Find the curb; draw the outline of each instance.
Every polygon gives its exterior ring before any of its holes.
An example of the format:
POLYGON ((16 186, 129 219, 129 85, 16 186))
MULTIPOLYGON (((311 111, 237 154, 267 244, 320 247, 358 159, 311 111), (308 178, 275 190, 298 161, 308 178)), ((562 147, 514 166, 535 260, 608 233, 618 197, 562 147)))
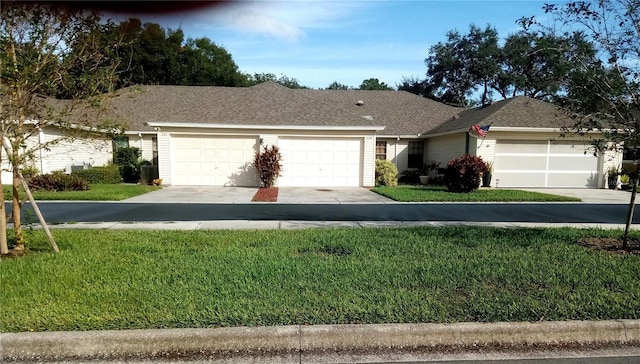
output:
POLYGON ((416 349, 451 347, 459 348, 491 345, 508 346, 523 345, 540 347, 558 345, 582 345, 593 344, 640 345, 640 320, 608 320, 604 321, 576 321, 493 323, 413 324, 329 325, 262 327, 242 327, 199 329, 115 330, 72 332, 4 333, 0 336, 0 358, 4 361, 42 361, 46 360, 160 358, 214 357, 225 358, 256 356, 263 358, 284 355, 301 363, 304 354, 323 353, 355 354, 370 351, 382 350, 408 353, 416 349))

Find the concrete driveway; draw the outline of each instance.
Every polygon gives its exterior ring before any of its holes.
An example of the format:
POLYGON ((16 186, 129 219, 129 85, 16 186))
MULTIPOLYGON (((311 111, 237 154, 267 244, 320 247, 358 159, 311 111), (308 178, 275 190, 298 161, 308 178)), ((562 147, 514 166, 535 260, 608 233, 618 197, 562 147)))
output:
MULTIPOLYGON (((123 202, 160 203, 250 203, 258 189, 250 187, 226 187, 204 186, 169 186, 156 191, 128 199, 123 202)), ((356 203, 393 203, 394 201, 372 192, 365 188, 322 188, 300 187, 280 187, 278 197, 278 203, 356 203)))
POLYGON ((627 191, 604 189, 571 189, 549 188, 540 188, 534 189, 531 188, 523 190, 538 192, 580 198, 584 203, 603 204, 629 204, 631 195, 631 191, 627 191))
MULTIPOLYGON (((258 188, 246 187, 185 186, 169 186, 156 191, 128 199, 123 202, 164 203, 250 203, 258 188)), ((392 200, 372 192, 365 188, 344 188, 280 187, 277 203, 299 204, 310 203, 398 203, 392 200)), ((625 191, 602 189, 566 189, 540 188, 538 189, 525 189, 531 191, 575 197, 581 198, 584 203, 603 204, 629 204, 630 192, 625 191)))

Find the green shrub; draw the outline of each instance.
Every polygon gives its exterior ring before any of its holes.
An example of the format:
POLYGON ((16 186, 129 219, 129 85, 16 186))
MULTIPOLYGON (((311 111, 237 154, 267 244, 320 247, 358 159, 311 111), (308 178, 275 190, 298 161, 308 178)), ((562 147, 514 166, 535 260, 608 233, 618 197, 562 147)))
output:
POLYGON ((86 179, 76 175, 54 174, 43 174, 34 177, 27 183, 30 189, 35 191, 39 190, 54 191, 81 191, 90 189, 86 179))
POLYGON ((399 183, 416 185, 420 183, 420 178, 419 180, 420 173, 418 170, 414 169, 407 169, 402 172, 400 177, 398 181, 399 183))
POLYGON ((40 174, 40 172, 38 168, 34 165, 28 165, 21 169, 21 172, 24 177, 31 177, 40 174))
POLYGON ((264 145, 262 152, 256 152, 254 160, 254 167, 257 169, 260 180, 262 184, 265 188, 269 188, 274 185, 277 178, 280 174, 282 166, 281 163, 281 155, 277 146, 273 145, 270 148, 264 145))
POLYGON ((478 189, 480 184, 481 174, 487 172, 487 167, 483 160, 479 156, 464 155, 464 156, 454 159, 449 162, 445 171, 445 185, 450 192, 470 192, 478 189))
POLYGON ((121 176, 119 167, 116 165, 110 165, 106 166, 93 167, 88 169, 76 171, 72 172, 72 175, 76 175, 85 179, 88 183, 93 184, 118 184, 122 182, 122 178, 121 176))
POLYGON ((136 183, 140 181, 140 159, 141 153, 139 148, 135 147, 120 147, 114 151, 114 164, 118 165, 122 179, 125 183, 136 183))
POLYGON ((382 185, 390 187, 395 187, 398 183, 398 172, 397 168, 391 161, 387 160, 381 160, 377 159, 375 165, 375 175, 376 185, 378 186, 382 185))

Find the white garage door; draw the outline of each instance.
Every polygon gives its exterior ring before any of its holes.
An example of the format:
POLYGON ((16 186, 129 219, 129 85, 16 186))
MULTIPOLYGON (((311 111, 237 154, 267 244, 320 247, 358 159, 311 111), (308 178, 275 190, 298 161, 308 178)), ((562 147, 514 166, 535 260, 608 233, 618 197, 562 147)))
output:
POLYGON ((343 187, 352 186, 356 187, 361 185, 362 147, 362 139, 352 138, 280 138, 278 144, 282 157, 283 170, 278 181, 278 186, 290 186, 343 187))
POLYGON ((243 186, 257 186, 257 175, 255 169, 252 165, 254 154, 257 149, 257 137, 209 136, 172 136, 171 144, 173 179, 172 184, 177 185, 243 186))
POLYGON ((566 141, 543 140, 539 141, 515 140, 497 140, 495 153, 494 178, 492 184, 501 187, 580 187, 597 188, 599 175, 598 168, 598 160, 589 149, 589 144, 566 141))

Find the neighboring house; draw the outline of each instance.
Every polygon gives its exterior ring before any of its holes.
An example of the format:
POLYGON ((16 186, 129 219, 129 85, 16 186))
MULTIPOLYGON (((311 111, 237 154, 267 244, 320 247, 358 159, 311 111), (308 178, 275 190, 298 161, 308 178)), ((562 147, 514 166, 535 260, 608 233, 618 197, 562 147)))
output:
MULTIPOLYGON (((464 154, 478 155, 494 164, 492 187, 604 187, 605 171, 610 166, 619 166, 622 160, 621 153, 608 152, 594 158, 588 138, 560 138, 560 127, 570 125, 571 120, 552 104, 525 97, 516 97, 473 109, 455 108, 403 91, 334 90, 287 89, 273 81, 246 88, 195 86, 137 86, 120 90, 112 101, 112 118, 128 123, 128 130, 113 143, 118 146, 134 146, 141 149, 142 158, 157 164, 163 184, 178 185, 256 186, 259 182, 252 162, 261 145, 278 145, 282 154, 283 170, 276 184, 283 186, 337 187, 374 185, 375 158, 391 160, 401 172, 435 160, 444 167, 449 160, 464 154), (483 139, 467 133, 472 125, 488 125, 492 127, 483 139)), ((105 163, 104 154, 94 152, 92 160, 68 154, 63 164, 82 162, 95 164, 105 163)), ((47 153, 47 166, 61 163, 47 153)))
POLYGON ((258 179, 252 162, 261 145, 278 145, 282 154, 282 175, 277 179, 278 186, 374 186, 374 177, 376 133, 384 129, 383 121, 372 120, 339 108, 334 104, 308 96, 302 92, 284 87, 271 81, 249 88, 154 86, 142 87, 141 93, 136 97, 124 94, 114 101, 117 114, 130 121, 130 130, 126 134, 130 146, 142 146, 143 158, 150 159, 149 150, 157 153, 159 176, 165 184, 180 185, 258 186, 258 179))
POLYGON ((600 136, 599 132, 580 137, 569 132, 564 138, 560 136, 560 126, 571 126, 573 121, 552 104, 524 96, 520 96, 500 101, 483 107, 466 110, 450 118, 440 125, 425 132, 427 158, 443 163, 462 154, 479 155, 483 160, 493 162, 493 176, 492 187, 542 187, 601 188, 605 186, 605 171, 611 166, 620 167, 622 160, 622 153, 610 151, 595 156, 591 143, 591 138, 600 136), (491 125, 489 131, 484 138, 474 137, 468 131, 472 125, 491 125))
MULTIPOLYGON (((33 136, 26 140, 28 144, 33 146, 42 145, 56 141, 56 143, 51 144, 46 148, 40 148, 27 165, 34 167, 42 173, 49 173, 60 170, 67 172, 77 168, 85 168, 85 166, 100 166, 106 164, 113 159, 112 146, 112 142, 110 138, 75 139, 69 139, 65 138, 63 132, 58 128, 54 126, 47 126, 35 131, 33 136)), ((3 149, 2 168, 2 184, 11 184, 12 178, 12 166, 9 165, 6 158, 6 153, 3 149)))

